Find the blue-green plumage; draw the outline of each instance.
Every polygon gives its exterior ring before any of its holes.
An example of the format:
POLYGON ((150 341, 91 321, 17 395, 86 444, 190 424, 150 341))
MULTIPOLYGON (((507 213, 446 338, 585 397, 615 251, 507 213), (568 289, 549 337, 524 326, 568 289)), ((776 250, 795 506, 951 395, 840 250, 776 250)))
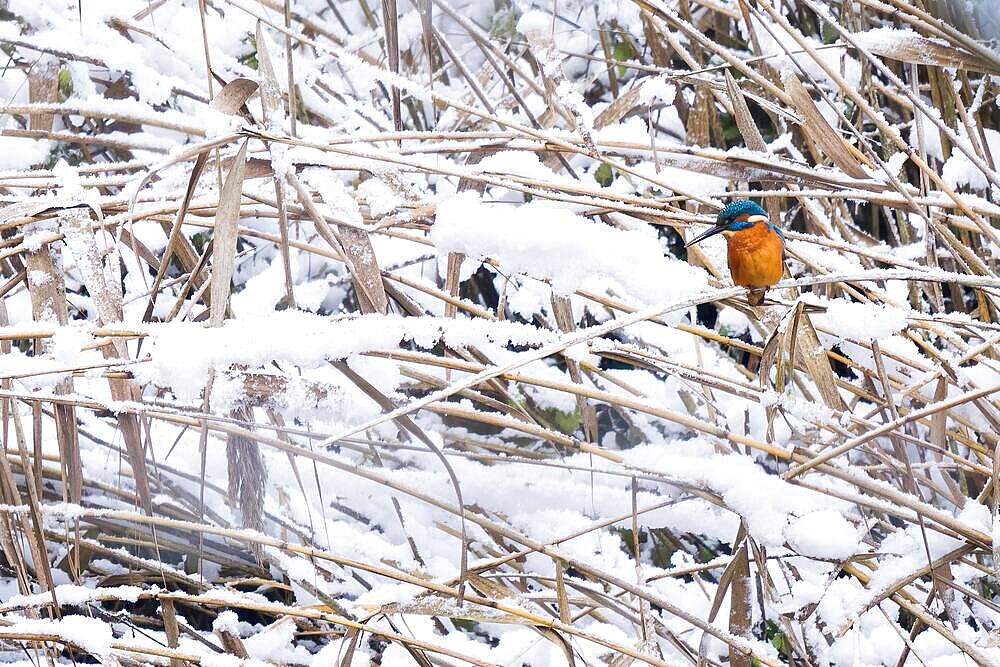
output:
POLYGON ((720 222, 734 220, 744 214, 749 216, 756 215, 760 215, 767 216, 766 211, 758 204, 749 200, 741 199, 728 203, 719 213, 717 219, 720 222))

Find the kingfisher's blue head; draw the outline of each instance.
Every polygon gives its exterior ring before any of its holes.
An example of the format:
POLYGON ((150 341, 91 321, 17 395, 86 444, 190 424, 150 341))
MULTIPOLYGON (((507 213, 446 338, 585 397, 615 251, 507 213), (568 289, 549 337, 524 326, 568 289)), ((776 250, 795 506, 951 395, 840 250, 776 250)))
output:
POLYGON ((751 227, 759 222, 768 223, 767 215, 764 209, 758 204, 750 200, 740 199, 731 202, 720 211, 715 225, 685 244, 685 248, 712 236, 727 231, 734 232, 751 227))

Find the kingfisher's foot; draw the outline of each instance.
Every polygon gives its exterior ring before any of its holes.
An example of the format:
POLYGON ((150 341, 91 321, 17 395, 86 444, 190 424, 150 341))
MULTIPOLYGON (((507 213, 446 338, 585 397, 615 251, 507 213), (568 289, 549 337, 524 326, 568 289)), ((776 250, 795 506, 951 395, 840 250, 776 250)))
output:
POLYGON ((766 287, 761 289, 751 289, 747 294, 747 299, 750 306, 760 306, 763 302, 767 291, 766 287))

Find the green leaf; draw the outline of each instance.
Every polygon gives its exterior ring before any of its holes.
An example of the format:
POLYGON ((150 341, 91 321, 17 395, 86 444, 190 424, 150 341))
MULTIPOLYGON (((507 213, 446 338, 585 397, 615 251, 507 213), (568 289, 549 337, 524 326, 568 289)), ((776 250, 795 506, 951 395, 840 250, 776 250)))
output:
POLYGON ((248 48, 247 52, 237 58, 239 62, 255 70, 259 68, 257 53, 257 44, 255 35, 248 32, 241 42, 248 48))
POLYGON ((73 92, 72 76, 68 68, 62 67, 58 73, 58 90, 63 101, 71 97, 73 92))
POLYGON ((197 253, 201 254, 203 253, 208 242, 212 236, 212 231, 202 231, 195 234, 191 237, 191 241, 197 253))
POLYGON ((821 39, 824 44, 831 44, 837 41, 839 37, 839 35, 835 28, 830 24, 824 21, 821 23, 821 39))
MULTIPOLYGON (((628 40, 622 40, 616 42, 612 48, 612 56, 615 61, 624 62, 634 59, 635 54, 631 44, 628 40)), ((624 77, 628 68, 619 64, 618 71, 619 77, 624 77)))
POLYGON ((602 163, 595 172, 594 175, 595 180, 603 187, 609 187, 615 178, 611 165, 607 163, 602 163))
POLYGON ((678 550, 665 539, 659 538, 654 540, 654 543, 650 550, 650 558, 652 563, 658 567, 665 569, 671 568, 671 561, 673 554, 678 550))
POLYGON ((467 632, 473 633, 476 631, 477 623, 471 620, 460 618, 451 618, 452 623, 458 628, 467 632))
POLYGON ((64 142, 54 142, 51 147, 46 162, 46 168, 51 169, 61 160, 65 160, 70 166, 77 166, 81 163, 82 157, 80 151, 71 144, 64 142))
POLYGON ((567 412, 563 412, 553 408, 543 409, 543 413, 551 425, 559 431, 566 434, 572 434, 578 429, 581 423, 581 416, 579 411, 567 412))
POLYGON ((719 118, 723 131, 724 138, 728 145, 737 145, 742 143, 742 136, 738 126, 735 121, 735 117, 727 113, 720 113, 719 118))
POLYGON ((511 8, 506 8, 496 12, 493 16, 489 31, 489 36, 493 39, 501 41, 507 41, 512 39, 516 33, 516 28, 518 17, 516 12, 511 8))
POLYGON ((789 648, 786 636, 777 624, 771 620, 767 620, 765 627, 765 636, 770 642, 779 652, 787 652, 789 648))

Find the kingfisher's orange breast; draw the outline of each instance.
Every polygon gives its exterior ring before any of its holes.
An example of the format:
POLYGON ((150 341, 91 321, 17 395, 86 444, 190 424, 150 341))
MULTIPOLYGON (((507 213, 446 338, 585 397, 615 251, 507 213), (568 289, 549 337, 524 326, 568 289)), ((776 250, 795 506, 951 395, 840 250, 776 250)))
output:
POLYGON ((768 287, 778 282, 783 275, 783 241, 779 233, 764 222, 759 222, 751 227, 731 233, 727 237, 727 257, 734 284, 739 286, 759 288, 768 287))

